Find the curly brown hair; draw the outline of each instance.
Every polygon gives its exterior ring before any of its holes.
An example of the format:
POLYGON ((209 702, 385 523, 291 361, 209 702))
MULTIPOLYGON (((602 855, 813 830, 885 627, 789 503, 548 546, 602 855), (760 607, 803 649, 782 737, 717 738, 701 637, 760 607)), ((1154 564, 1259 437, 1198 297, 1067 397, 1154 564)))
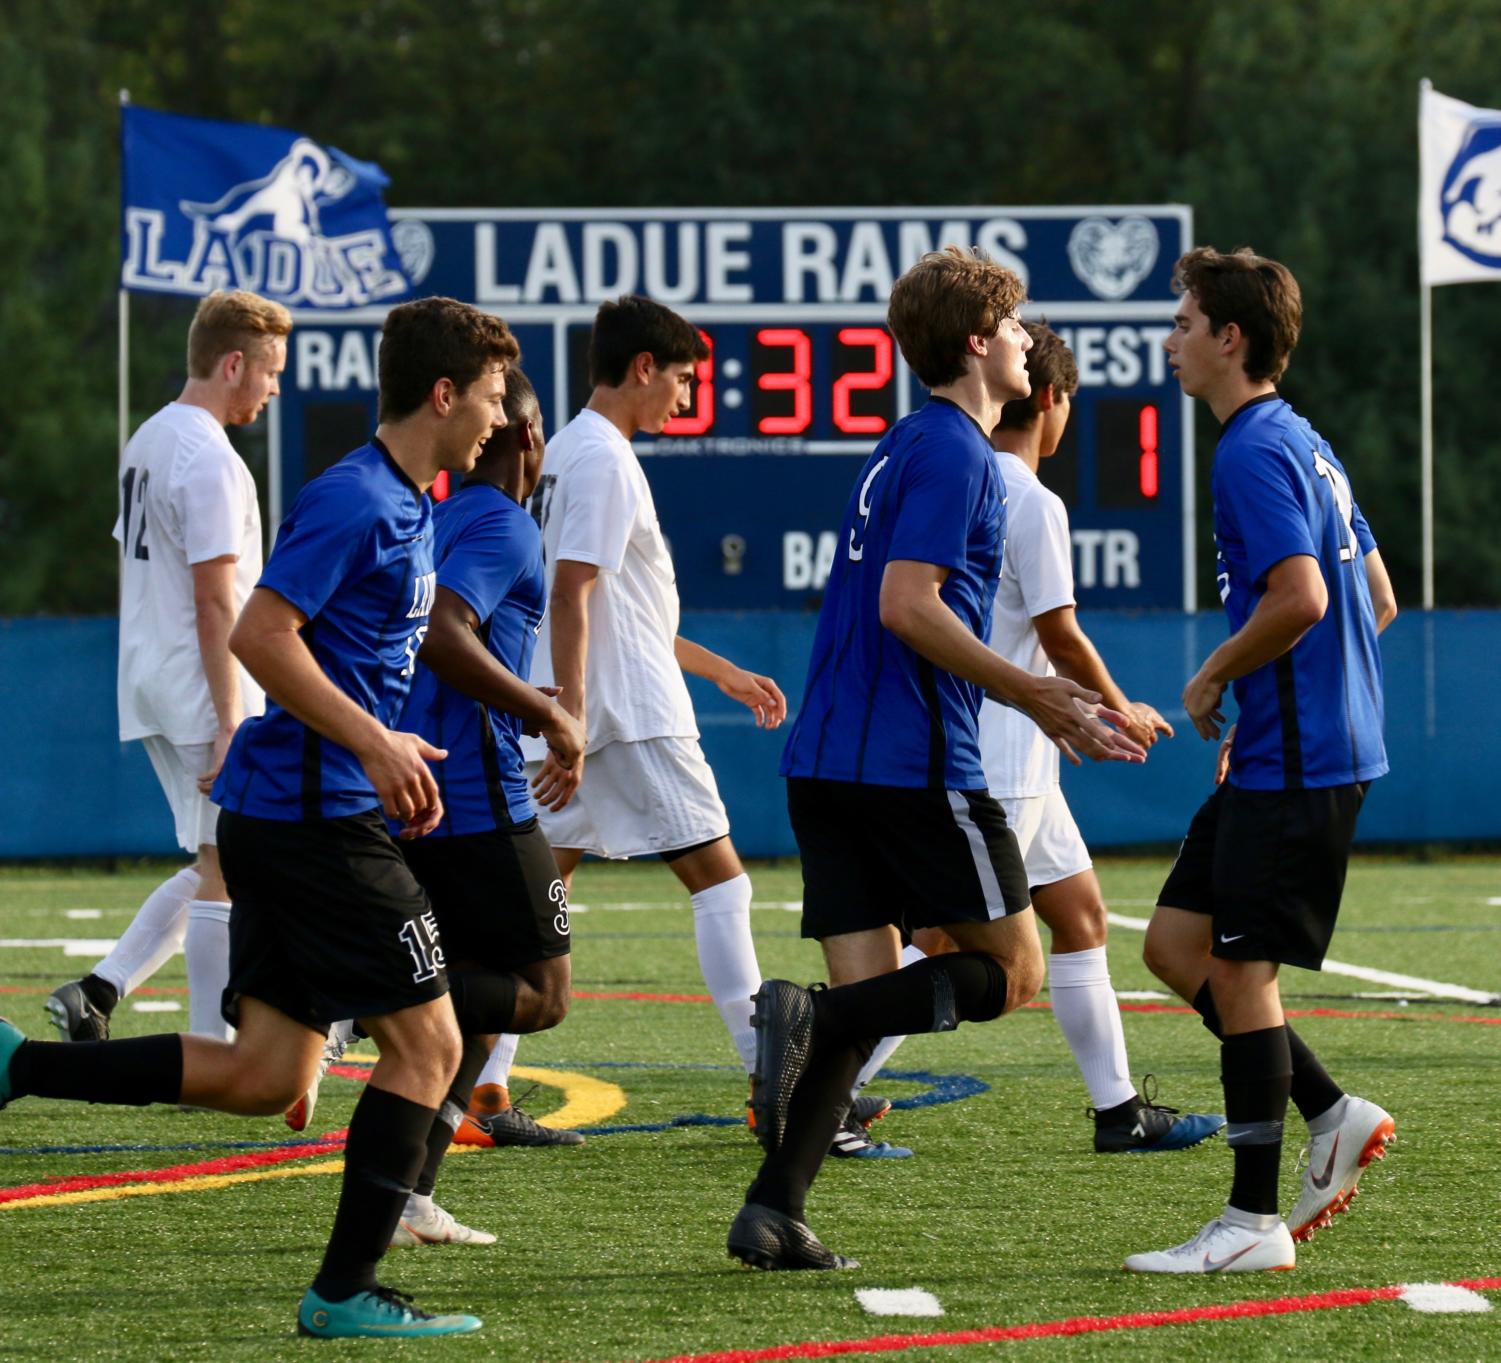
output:
POLYGON ((1051 386, 1056 395, 1065 393, 1071 397, 1077 392, 1079 381, 1078 368, 1072 352, 1064 340, 1044 322, 1025 322, 1024 327, 1033 344, 1026 357, 1026 365, 1031 384, 1030 396, 1013 400, 1004 405, 998 426, 1007 429, 1022 429, 1030 426, 1040 415, 1039 401, 1044 388, 1051 386))
POLYGON ((461 393, 496 364, 504 370, 520 361, 520 347, 503 319, 452 298, 435 296, 392 307, 385 321, 379 355, 379 420, 400 420, 419 409, 438 380, 447 377, 461 393))
POLYGON ((969 336, 993 336, 1005 318, 1014 315, 1026 297, 1025 288, 1017 274, 995 262, 980 249, 952 245, 926 254, 895 282, 889 301, 887 321, 909 366, 924 384, 934 390, 957 382, 967 372, 966 343, 969 336))
POLYGON ((1227 255, 1209 247, 1197 247, 1184 254, 1174 266, 1173 287, 1176 292, 1192 294, 1216 336, 1227 323, 1235 323, 1248 340, 1244 366, 1248 378, 1256 382, 1280 380, 1300 337, 1302 316, 1301 292, 1295 278, 1283 264, 1256 254, 1250 247, 1242 247, 1227 255))

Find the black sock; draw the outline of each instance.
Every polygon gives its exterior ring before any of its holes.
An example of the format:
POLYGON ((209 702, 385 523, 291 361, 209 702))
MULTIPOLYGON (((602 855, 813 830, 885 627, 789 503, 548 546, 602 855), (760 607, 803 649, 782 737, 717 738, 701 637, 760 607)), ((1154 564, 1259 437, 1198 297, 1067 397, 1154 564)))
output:
POLYGON ((989 1021, 1003 1012, 1008 984, 1003 968, 990 956, 976 951, 933 955, 896 971, 856 983, 813 993, 816 1044, 841 1048, 861 1040, 876 1040, 888 1036, 954 1030, 960 1021, 989 1021))
POLYGON ((10 1063, 11 1094, 135 1106, 178 1102, 182 1092, 183 1058, 181 1034, 171 1033, 146 1037, 98 1042, 57 1043, 26 1041, 17 1049, 10 1063))
POLYGON ((119 1002, 119 996, 116 987, 110 982, 91 972, 79 981, 80 989, 94 1006, 106 1016, 110 1015, 119 1002))
POLYGON ((465 1036, 460 1064, 453 1085, 434 1122, 427 1141, 425 1162, 413 1188, 415 1194, 425 1196, 432 1194, 440 1166, 452 1141, 452 1135, 465 1114, 475 1081, 488 1059, 491 1047, 487 1042, 473 1036, 465 1036))
POLYGON ((328 1246, 313 1289, 327 1301, 340 1301, 376 1286, 375 1267, 388 1248, 408 1196, 422 1168, 428 1136, 437 1112, 385 1090, 366 1086, 350 1123, 340 1198, 328 1246))
POLYGON ((875 1040, 867 1040, 840 1047, 826 1046, 816 1052, 792 1093, 782 1142, 775 1154, 767 1156, 745 1200, 773 1208, 799 1220, 805 1220, 805 1199, 849 1106, 851 1089, 859 1072, 874 1050, 875 1040))
MULTIPOLYGON (((1292 1066, 1291 1100, 1305 1121, 1316 1117, 1327 1111, 1344 1095, 1344 1091, 1329 1075, 1315 1054, 1289 1024, 1287 1030, 1292 1066)), ((1223 1037, 1222 1027, 1209 985, 1206 981, 1191 1004, 1200 1015, 1204 1025, 1217 1037, 1223 1037)))
POLYGON ((1272 1214, 1276 1213, 1283 1126, 1291 1081, 1291 1062, 1285 1025, 1225 1037, 1222 1042, 1221 1059, 1227 1121, 1227 1140, 1234 1157, 1234 1175, 1229 1205, 1251 1213, 1272 1214))
POLYGON ((496 1035, 510 1030, 515 1012, 518 979, 511 973, 468 968, 460 968, 449 972, 450 995, 461 1033, 496 1035))

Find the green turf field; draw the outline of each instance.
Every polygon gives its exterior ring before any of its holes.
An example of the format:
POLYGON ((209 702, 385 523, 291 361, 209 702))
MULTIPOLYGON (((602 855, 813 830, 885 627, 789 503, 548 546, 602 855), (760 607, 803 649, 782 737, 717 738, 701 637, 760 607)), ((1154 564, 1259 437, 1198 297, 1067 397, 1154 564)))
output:
MULTIPOLYGON (((1222 1140, 1178 1155, 1099 1158, 1090 1152, 1085 1093, 1052 1017, 1043 1008, 905 1044, 875 1088, 900 1101, 946 1090, 966 1075, 989 1089, 954 1102, 897 1108, 873 1133, 917 1151, 910 1161, 830 1161, 812 1195, 808 1219, 828 1245, 863 1260, 857 1273, 755 1274, 726 1258, 723 1237, 759 1154, 742 1125, 687 1122, 658 1131, 613 1130, 742 1113, 745 1082, 709 1003, 581 997, 561 1029, 522 1041, 517 1066, 556 1072, 526 1104, 540 1118, 570 1103, 594 1103, 599 1129, 582 1149, 479 1151, 451 1159, 437 1192, 462 1221, 498 1232, 498 1246, 392 1251, 382 1275, 431 1310, 471 1309, 487 1322, 479 1335, 422 1344, 297 1341, 294 1308, 318 1261, 338 1192, 335 1151, 224 1174, 229 1142, 278 1144, 291 1135, 275 1120, 19 1100, 0 1115, 0 1358, 258 1359, 423 1354, 583 1363, 778 1349, 780 1358, 822 1355, 796 1346, 1160 1312, 1414 1283, 1501 1278, 1500 1011, 1469 1002, 1358 998, 1392 985, 1291 970, 1283 982, 1288 1008, 1325 1011, 1296 1021, 1339 1081, 1395 1113, 1399 1137, 1390 1157, 1369 1170, 1354 1210, 1301 1249, 1296 1273, 1198 1278, 1137 1278, 1120 1272, 1122 1255, 1183 1240, 1223 1205, 1230 1165, 1222 1140), (854 1297, 859 1287, 926 1288, 945 1308, 940 1319, 869 1316, 854 1297), (99 1175, 206 1165, 127 1197, 69 1202, 34 1186, 67 1178, 63 1194, 100 1198, 99 1175)), ((1421 1314, 1399 1300, 1000 1342, 905 1347, 888 1356, 915 1359, 1117 1360, 1439 1360, 1501 1358, 1501 1314, 1421 1314)), ((1474 859, 1427 865, 1362 859, 1353 866, 1333 956, 1342 962, 1490 991, 1501 990, 1501 862, 1474 859)), ((35 1036, 50 1035, 41 1006, 47 990, 94 963, 42 942, 116 936, 164 868, 120 873, 33 869, 0 872, 0 1008, 35 1036)), ((575 987, 590 994, 701 994, 687 907, 665 868, 584 866, 575 887, 575 987)), ((1134 1070, 1158 1075, 1162 1101, 1203 1111, 1220 1107, 1215 1047, 1192 1016, 1132 1010, 1125 1019, 1134 1070)), ((796 913, 767 906, 753 920, 764 973, 808 980, 821 974, 815 949, 798 938, 796 913)), ((1105 893, 1119 913, 1145 918, 1165 862, 1104 862, 1105 893)), ((359 1089, 354 1079, 328 1080, 309 1136, 342 1129, 359 1089)), ((1113 933, 1115 987, 1150 990, 1137 930, 1113 933)), ((753 867, 757 903, 798 899, 795 866, 753 867)), ((184 1025, 186 1013, 133 1013, 128 1000, 116 1014, 116 1036, 184 1025)), ((179 956, 140 1000, 186 1003, 179 956)), ((1290 1112, 1283 1199, 1290 1204, 1302 1126, 1290 1112)))

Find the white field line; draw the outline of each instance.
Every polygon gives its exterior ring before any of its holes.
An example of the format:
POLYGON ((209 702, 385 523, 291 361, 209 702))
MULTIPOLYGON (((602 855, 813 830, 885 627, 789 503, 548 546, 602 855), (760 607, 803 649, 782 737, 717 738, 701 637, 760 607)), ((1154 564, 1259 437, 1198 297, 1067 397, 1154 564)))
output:
MULTIPOLYGON (((1481 1004, 1493 1005, 1501 1000, 1501 995, 1460 985, 1350 964, 1326 958, 1323 964, 1323 972, 1430 995, 1434 997, 1481 1004)), ((1150 920, 1111 912, 1107 916, 1107 921, 1114 926, 1145 932, 1150 920)))

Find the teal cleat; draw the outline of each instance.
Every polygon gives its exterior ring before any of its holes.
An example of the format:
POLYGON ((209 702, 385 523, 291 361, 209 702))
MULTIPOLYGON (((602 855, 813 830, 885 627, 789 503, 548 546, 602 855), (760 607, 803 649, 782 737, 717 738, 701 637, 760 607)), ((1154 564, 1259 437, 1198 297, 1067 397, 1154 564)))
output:
POLYGON ((298 1334, 323 1338, 383 1337, 406 1338, 472 1333, 483 1327, 480 1319, 469 1314, 432 1315, 416 1307, 407 1295, 390 1288, 379 1286, 339 1302, 328 1302, 309 1287, 300 1305, 298 1315, 298 1334))
POLYGON ((0 1017, 0 1109, 4 1108, 13 1096, 13 1089, 10 1077, 10 1063, 17 1050, 27 1039, 24 1034, 6 1019, 0 1017))

